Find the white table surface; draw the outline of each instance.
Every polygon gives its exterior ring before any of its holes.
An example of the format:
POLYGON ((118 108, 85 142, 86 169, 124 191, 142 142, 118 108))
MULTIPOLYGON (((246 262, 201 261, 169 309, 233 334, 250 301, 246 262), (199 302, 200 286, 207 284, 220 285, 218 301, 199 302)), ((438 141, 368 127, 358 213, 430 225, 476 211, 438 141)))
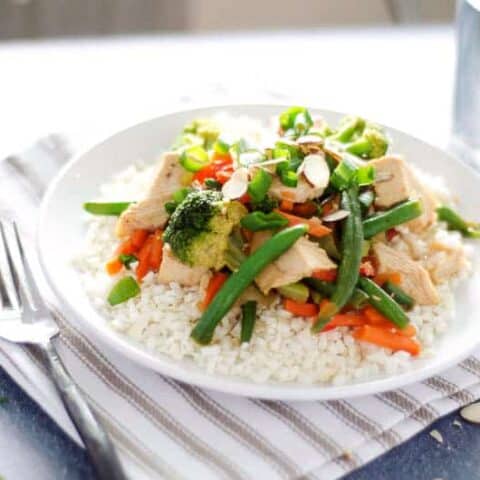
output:
MULTIPOLYGON (((198 36, 150 36, 133 38, 70 40, 0 44, 0 158, 13 151, 22 150, 28 143, 45 134, 58 131, 66 133, 75 143, 84 145, 117 129, 178 107, 213 103, 269 101, 310 105, 361 114, 406 131, 444 147, 448 141, 453 81, 454 51, 453 30, 448 26, 431 28, 345 30, 198 36)), ((55 459, 38 455, 31 444, 7 429, 9 419, 0 415, 0 445, 13 435, 19 452, 22 443, 22 471, 51 471, 51 478, 55 478, 55 459)), ((9 458, 0 456, 0 472, 11 471, 5 463, 9 458)))
POLYGON ((117 129, 181 106, 235 101, 246 102, 271 101, 312 105, 361 114, 412 133, 434 143, 445 145, 449 133, 454 61, 453 29, 447 25, 427 28, 383 28, 355 30, 338 29, 331 30, 199 35, 193 36, 175 35, 12 43, 0 43, 0 157, 19 149, 40 135, 56 131, 65 132, 82 144, 101 137, 117 129))

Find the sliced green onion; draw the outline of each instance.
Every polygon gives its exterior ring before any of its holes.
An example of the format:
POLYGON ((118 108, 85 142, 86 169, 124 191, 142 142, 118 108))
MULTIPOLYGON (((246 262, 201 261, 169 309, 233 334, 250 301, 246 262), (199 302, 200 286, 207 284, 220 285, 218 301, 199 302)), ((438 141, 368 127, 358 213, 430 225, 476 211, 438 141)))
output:
POLYGON ((133 202, 88 202, 83 204, 83 209, 92 214, 99 215, 110 215, 114 216, 119 215, 128 208, 128 206, 133 202))
POLYGON ((464 220, 459 214, 452 209, 446 206, 439 206, 437 210, 438 219, 447 223, 449 229, 458 231, 464 236, 470 238, 480 238, 480 223, 469 222, 464 220))
POLYGON ((139 260, 137 258, 135 255, 127 254, 121 254, 118 256, 118 260, 128 269, 130 269, 131 264, 139 260))
POLYGON ((222 135, 220 135, 215 142, 213 148, 215 152, 221 154, 225 154, 229 153, 230 145, 226 138, 222 135))
POLYGON ((384 290, 391 295, 394 300, 401 305, 405 306, 408 309, 413 307, 415 302, 413 298, 397 285, 390 281, 387 281, 383 286, 384 290))
POLYGON ((419 217, 422 213, 422 206, 420 200, 409 200, 398 205, 384 212, 372 216, 363 221, 364 237, 367 239, 372 237, 377 234, 404 223, 419 217))
POLYGON ((299 113, 295 116, 294 123, 293 127, 297 135, 301 135, 306 133, 313 124, 313 122, 309 112, 305 108, 305 111, 299 113))
POLYGON ((180 163, 187 171, 192 172, 196 172, 203 168, 206 165, 210 163, 209 157, 207 151, 203 147, 199 146, 193 146, 188 148, 183 151, 180 157, 180 163))
POLYGON ((297 186, 298 182, 298 176, 296 172, 291 170, 287 170, 289 171, 282 172, 280 176, 281 183, 288 187, 292 187, 293 188, 297 186))
POLYGON ((107 298, 108 302, 112 306, 122 303, 136 296, 140 293, 140 288, 134 277, 128 276, 121 279, 114 285, 107 298))
POLYGON ((285 131, 294 127, 296 118, 300 114, 307 114, 311 121, 310 115, 305 107, 297 106, 292 106, 280 114, 279 121, 281 128, 285 131))
POLYGON ((357 182, 359 186, 367 186, 373 184, 375 180, 376 172, 374 165, 366 165, 358 168, 356 175, 357 182))
POLYGON ((257 302, 252 300, 244 303, 241 307, 242 314, 241 323, 241 330, 240 339, 241 343, 248 342, 250 341, 253 334, 254 327, 256 322, 256 318, 257 302))
POLYGON ((352 161, 346 158, 339 163, 332 173, 330 178, 330 182, 336 189, 340 190, 344 190, 348 188, 352 183, 356 176, 358 168, 352 161))
POLYGON ((259 168, 254 174, 252 179, 249 183, 248 188, 248 193, 254 202, 258 202, 262 201, 265 197, 272 183, 272 175, 266 171, 261 168, 259 168))
POLYGON ((257 231, 275 229, 284 227, 288 224, 288 220, 284 216, 279 214, 275 212, 265 213, 261 211, 255 211, 246 215, 242 218, 240 222, 241 226, 247 229, 255 232, 257 231))
POLYGON ((308 299, 310 294, 309 290, 307 286, 300 282, 294 283, 278 287, 277 286, 277 291, 283 296, 291 299, 297 302, 305 303, 308 299))

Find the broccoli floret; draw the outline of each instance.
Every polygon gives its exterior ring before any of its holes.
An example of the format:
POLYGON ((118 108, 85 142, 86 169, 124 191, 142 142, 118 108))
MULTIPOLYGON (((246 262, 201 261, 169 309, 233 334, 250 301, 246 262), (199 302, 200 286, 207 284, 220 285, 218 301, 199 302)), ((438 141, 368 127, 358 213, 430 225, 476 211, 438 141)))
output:
POLYGON ((276 199, 267 195, 260 201, 258 202, 252 202, 252 208, 256 211, 261 211, 264 213, 269 213, 279 206, 279 201, 276 199))
POLYGON ((371 159, 380 157, 384 155, 388 148, 388 139, 383 129, 378 125, 365 120, 360 117, 354 116, 347 116, 340 121, 338 129, 336 133, 328 137, 329 141, 334 143, 341 144, 341 149, 365 159, 371 159))
POLYGON ((227 241, 232 229, 248 211, 241 203, 235 201, 227 202, 223 201, 220 192, 209 190, 201 190, 190 193, 174 212, 164 233, 164 241, 170 244, 173 252, 181 261, 191 266, 204 266, 208 268, 221 269, 224 264, 224 253, 227 247, 227 241))

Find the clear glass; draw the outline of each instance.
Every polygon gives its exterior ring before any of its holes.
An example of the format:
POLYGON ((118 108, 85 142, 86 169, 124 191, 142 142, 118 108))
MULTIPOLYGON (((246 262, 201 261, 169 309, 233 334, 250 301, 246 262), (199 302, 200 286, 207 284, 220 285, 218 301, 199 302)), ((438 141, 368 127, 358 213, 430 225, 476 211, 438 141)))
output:
POLYGON ((457 9, 457 59, 453 127, 453 135, 452 146, 455 152, 471 164, 480 168, 480 0, 458 0, 457 9))

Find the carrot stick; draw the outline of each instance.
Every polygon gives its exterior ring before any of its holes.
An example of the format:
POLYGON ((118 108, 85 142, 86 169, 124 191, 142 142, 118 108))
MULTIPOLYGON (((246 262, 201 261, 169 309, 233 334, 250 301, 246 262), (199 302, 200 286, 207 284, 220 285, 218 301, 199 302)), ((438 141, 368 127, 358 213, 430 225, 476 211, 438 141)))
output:
POLYGON ((221 272, 215 272, 211 278, 207 287, 204 298, 200 306, 201 310, 205 310, 211 302, 224 283, 228 278, 228 274, 221 272))
POLYGON ((330 321, 321 331, 326 331, 331 330, 335 328, 344 326, 349 327, 353 327, 362 326, 366 324, 367 320, 360 312, 353 312, 349 313, 343 314, 338 314, 334 315, 330 321))
POLYGON ((131 240, 132 245, 138 250, 142 247, 146 240, 148 236, 148 231, 143 229, 136 229, 132 234, 130 238, 131 240))
POLYGON ((318 209, 317 205, 313 202, 312 201, 308 201, 303 203, 298 203, 293 206, 293 213, 296 215, 303 217, 312 217, 316 212, 317 214, 318 209))
POLYGON ((290 212, 293 210, 294 204, 292 201, 288 200, 282 200, 280 203, 280 210, 288 212, 290 212))
POLYGON ((386 348, 396 351, 402 350, 407 352, 414 356, 419 354, 421 350, 420 344, 414 339, 392 332, 380 327, 368 325, 364 325, 355 329, 353 333, 354 338, 386 348))
POLYGON ((142 281, 142 280, 149 271, 151 267, 150 264, 150 257, 153 245, 154 237, 153 235, 150 235, 145 242, 138 254, 138 265, 136 270, 136 274, 138 281, 142 281))
POLYGON ((123 267, 123 265, 117 257, 115 257, 106 263, 105 267, 108 274, 110 275, 114 275, 121 271, 123 267))
POLYGON ((315 217, 308 219, 289 214, 277 209, 273 210, 282 215, 289 221, 289 225, 291 226, 299 224, 306 224, 309 228, 308 234, 320 238, 331 233, 331 228, 325 227, 319 219, 315 217))
POLYGON ((127 255, 135 253, 137 250, 136 248, 131 241, 131 239, 127 239, 119 245, 115 251, 117 255, 123 254, 127 255))
POLYGON ((337 269, 323 269, 321 270, 315 270, 311 275, 312 278, 329 282, 333 282, 336 280, 337 276, 337 269))
POLYGON ((161 265, 163 248, 162 232, 158 229, 154 234, 154 239, 152 243, 152 248, 149 261, 150 261, 150 266, 153 271, 157 271, 161 265))
POLYGON ((385 273, 381 273, 377 274, 374 278, 374 282, 381 286, 388 281, 389 281, 395 284, 395 285, 399 285, 401 282, 401 274, 397 272, 389 272, 385 273))
POLYGON ((411 324, 407 325, 404 329, 400 329, 393 324, 387 317, 382 314, 372 306, 368 306, 363 309, 363 313, 366 319, 368 324, 408 337, 414 337, 417 332, 415 327, 411 324))
POLYGON ((297 302, 288 298, 284 298, 284 308, 288 311, 294 315, 308 317, 312 317, 318 314, 318 306, 313 303, 305 303, 297 302))

